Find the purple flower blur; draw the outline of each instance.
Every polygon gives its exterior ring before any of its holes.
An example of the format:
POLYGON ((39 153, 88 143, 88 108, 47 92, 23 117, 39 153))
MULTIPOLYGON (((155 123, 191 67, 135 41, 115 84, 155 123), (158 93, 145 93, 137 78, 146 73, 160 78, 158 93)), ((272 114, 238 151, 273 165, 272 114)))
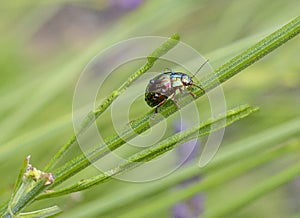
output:
POLYGON ((112 2, 113 4, 122 8, 127 9, 129 10, 134 9, 140 5, 143 1, 144 0, 112 0, 112 2))
MULTIPOLYGON (((172 209, 172 214, 174 218, 189 218, 198 217, 202 214, 203 210, 203 203, 204 199, 203 195, 199 194, 198 194, 187 200, 176 204, 172 209)), ((184 164, 187 164, 192 161, 196 159, 200 150, 200 143, 194 140, 188 142, 183 144, 177 148, 178 154, 178 161, 184 164)), ((192 184, 200 181, 200 176, 198 176, 183 182, 177 189, 181 189, 188 186, 192 184)), ((186 125, 181 123, 176 123, 174 127, 175 131, 179 132, 186 128, 186 125)))

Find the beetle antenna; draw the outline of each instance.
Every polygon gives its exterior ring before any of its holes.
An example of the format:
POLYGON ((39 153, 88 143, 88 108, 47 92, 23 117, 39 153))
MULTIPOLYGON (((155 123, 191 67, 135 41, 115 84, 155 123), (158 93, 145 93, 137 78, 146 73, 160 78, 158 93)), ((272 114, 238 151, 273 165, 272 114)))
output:
POLYGON ((195 84, 191 85, 194 86, 198 88, 203 91, 206 91, 200 86, 195 84))
POLYGON ((165 72, 173 72, 173 69, 167 68, 165 68, 165 72))
POLYGON ((208 64, 209 59, 208 59, 202 64, 201 65, 198 69, 193 75, 191 78, 195 77, 198 72, 204 67, 207 62, 208 64))

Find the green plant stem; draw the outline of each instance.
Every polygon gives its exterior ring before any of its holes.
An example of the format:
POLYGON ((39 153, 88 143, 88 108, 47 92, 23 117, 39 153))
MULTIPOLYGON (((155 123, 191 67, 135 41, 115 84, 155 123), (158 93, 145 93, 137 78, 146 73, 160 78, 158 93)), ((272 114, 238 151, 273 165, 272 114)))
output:
POLYGON ((56 216, 61 213, 62 213, 62 211, 59 207, 55 206, 52 207, 43 209, 31 212, 21 213, 20 216, 22 218, 43 218, 56 216))
MULTIPOLYGON (((129 217, 151 217, 152 213, 156 212, 169 207, 175 204, 176 202, 185 200, 203 191, 216 187, 229 181, 245 173, 249 170, 268 162, 274 160, 283 154, 290 154, 294 152, 299 151, 300 147, 299 141, 283 145, 270 152, 259 154, 257 156, 240 161, 239 164, 235 164, 228 167, 224 169, 219 170, 212 174, 209 173, 204 179, 197 183, 185 188, 181 190, 177 190, 170 193, 164 193, 164 192, 153 198, 147 199, 141 203, 141 205, 128 209, 129 210, 120 216, 129 217)), ((221 214, 224 216, 215 216, 218 217, 228 217, 221 214)), ((207 216, 203 216, 206 218, 207 216)))
MULTIPOLYGON (((15 196, 22 183, 23 179, 23 176, 27 169, 28 163, 29 165, 30 156, 28 156, 23 162, 22 166, 21 166, 19 174, 15 185, 14 188, 13 192, 11 196, 11 200, 14 199, 15 196)), ((12 203, 11 201, 10 203, 12 203)))
MULTIPOLYGON (((105 203, 103 203, 101 198, 93 202, 94 207, 93 211, 88 211, 97 215, 97 211, 101 211, 101 214, 116 210, 116 209, 129 205, 134 202, 140 202, 152 196, 158 196, 170 188, 175 186, 191 178, 195 178, 197 175, 202 174, 210 175, 217 170, 226 168, 230 165, 236 165, 236 163, 258 154, 265 154, 268 149, 278 149, 276 145, 282 143, 279 147, 286 146, 284 142, 293 137, 297 137, 300 130, 300 119, 298 118, 279 125, 238 141, 235 143, 221 147, 214 159, 209 164, 203 168, 199 168, 197 164, 198 160, 185 167, 157 183, 149 183, 146 187, 138 188, 128 191, 128 190, 116 193, 122 197, 116 198, 113 192, 110 196, 105 198, 105 203)), ((75 214, 80 211, 80 207, 73 212, 75 214)))
MULTIPOLYGON (((274 32, 235 57, 218 68, 210 75, 203 79, 201 83, 202 87, 206 92, 226 81, 257 61, 288 41, 300 33, 300 16, 298 16, 274 32)), ((170 115, 176 111, 176 105, 169 103, 171 104, 165 104, 160 107, 160 113, 166 116, 170 115)), ((203 95, 205 93, 201 90, 197 90, 193 92, 196 94, 197 98, 203 95)))
MULTIPOLYGON (((265 38, 237 56, 219 68, 215 70, 213 74, 206 79, 202 84, 205 89, 210 89, 229 79, 248 66, 258 60, 298 34, 300 30, 300 17, 298 17, 293 20, 265 38)), ((118 136, 114 136, 104 141, 106 146, 98 146, 93 150, 92 148, 88 155, 89 159, 83 154, 75 158, 57 170, 55 172, 58 178, 55 182, 60 183, 90 165, 92 161, 94 161, 102 157, 111 151, 116 149, 123 145, 126 142, 123 140, 128 140, 134 137, 137 133, 141 133, 150 128, 148 121, 154 115, 155 111, 153 110, 131 123, 132 129, 128 128, 118 136)), ((169 101, 160 107, 160 112, 165 118, 179 110, 176 105, 171 101, 169 101)), ((199 90, 194 93, 199 97, 205 93, 199 90)), ((185 102, 192 101, 193 100, 188 100, 185 102)))
POLYGON ((258 110, 259 109, 247 106, 244 106, 233 109, 226 114, 193 128, 183 131, 172 136, 164 140, 158 144, 148 149, 146 149, 136 154, 131 156, 126 163, 122 164, 115 168, 97 176, 93 177, 89 179, 83 180, 71 186, 58 191, 54 192, 47 193, 40 196, 39 199, 47 197, 53 197, 63 195, 74 192, 80 191, 91 187, 108 180, 113 176, 126 172, 134 168, 139 166, 145 162, 149 161, 173 149, 179 145, 183 143, 191 140, 195 138, 201 137, 210 133, 216 131, 229 125, 249 115, 258 110))
POLYGON ((139 69, 134 73, 116 90, 111 93, 95 111, 90 111, 88 115, 83 120, 79 131, 72 136, 69 140, 57 153, 49 162, 43 171, 48 171, 54 167, 63 156, 76 142, 76 137, 85 132, 96 119, 110 106, 112 102, 126 90, 137 78, 149 70, 154 64, 157 59, 165 54, 174 47, 176 46, 179 41, 179 36, 176 34, 174 34, 165 42, 151 54, 147 58, 147 62, 139 69))
POLYGON ((17 203, 10 208, 9 207, 9 211, 5 211, 7 212, 3 215, 3 217, 8 218, 10 218, 12 214, 15 215, 25 207, 35 200, 35 197, 36 193, 41 193, 44 189, 45 191, 45 184, 46 180, 44 179, 42 179, 42 180, 36 183, 29 192, 23 194, 17 203))
POLYGON ((0 207, 0 213, 1 215, 5 214, 5 213, 8 209, 8 205, 10 201, 8 200, 4 202, 3 202, 1 206, 0 207))
MULTIPOLYGON (((289 40, 296 36, 300 31, 300 18, 299 16, 294 19, 247 50, 234 58, 233 59, 216 70, 214 72, 208 79, 204 80, 203 87, 207 90, 209 90, 232 77, 245 68, 269 53, 289 40)), ((87 159, 85 156, 82 155, 69 162, 64 166, 75 166, 76 169, 72 168, 69 168, 69 172, 64 174, 69 174, 64 178, 66 179, 75 174, 89 165, 91 163, 86 163, 87 159), (77 160, 81 161, 78 166, 77 160)), ((139 122, 134 122, 132 126, 136 125, 134 129, 139 129, 138 133, 146 130, 150 128, 150 126, 144 123, 148 123, 149 118, 154 114, 154 110, 139 119, 139 122)), ((161 107, 160 113, 166 117, 176 112, 177 110, 176 106, 169 101, 161 107)), ((37 197, 37 195, 47 188, 46 187, 43 189, 36 188, 32 195, 30 198, 24 199, 24 202, 16 208, 15 207, 15 212, 18 212, 26 206, 30 202, 37 197)), ((50 169, 58 160, 65 152, 62 148, 59 153, 55 157, 46 168, 50 169)), ((115 148, 119 147, 125 142, 117 138, 118 140, 112 142, 112 146, 115 148)), ((195 93, 198 98, 205 93, 199 91, 195 93)), ((69 145, 63 147, 68 148, 71 146, 69 145)), ((155 60, 154 58, 149 60, 155 60)))
POLYGON ((26 171, 28 164, 29 164, 30 156, 28 156, 23 162, 23 163, 20 169, 18 177, 16 183, 14 187, 14 189, 11 195, 10 202, 9 200, 7 210, 10 211, 11 211, 11 207, 17 204, 20 199, 24 193, 24 187, 22 190, 21 186, 22 187, 25 185, 21 182, 23 182, 23 176, 26 171))
POLYGON ((209 218, 218 217, 226 217, 233 214, 234 213, 253 202, 255 200, 266 195, 268 193, 272 191, 278 187, 290 181, 300 175, 300 162, 293 164, 290 168, 289 168, 278 174, 262 182, 255 187, 250 190, 245 194, 235 199, 231 202, 226 203, 226 205, 214 209, 205 215, 205 217, 209 218))

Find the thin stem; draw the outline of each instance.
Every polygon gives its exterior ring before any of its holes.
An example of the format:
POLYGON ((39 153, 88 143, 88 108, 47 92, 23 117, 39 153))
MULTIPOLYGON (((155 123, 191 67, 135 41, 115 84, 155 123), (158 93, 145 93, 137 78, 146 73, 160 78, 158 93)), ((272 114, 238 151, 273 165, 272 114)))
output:
POLYGON ((300 162, 297 162, 287 169, 282 172, 277 174, 278 175, 273 176, 265 181, 260 182, 257 186, 247 191, 247 193, 237 198, 230 202, 227 202, 226 205, 220 206, 220 207, 213 210, 209 213, 204 216, 207 217, 226 217, 233 214, 233 212, 237 212, 240 209, 244 207, 252 202, 257 199, 272 191, 278 187, 282 185, 287 183, 293 179, 299 176, 300 172, 300 162))
MULTIPOLYGON (((252 64, 297 35, 300 31, 300 16, 294 19, 250 48, 219 68, 209 77, 202 82, 204 90, 209 90, 228 80, 248 66, 252 64)), ((90 165, 90 163, 84 155, 81 155, 64 165, 61 172, 70 176, 65 176, 64 180, 75 174, 90 165), (64 168, 65 167, 72 167, 70 168, 64 168)), ((32 192, 27 196, 20 200, 20 203, 13 208, 14 213, 18 212, 35 199, 40 193, 46 189, 46 187, 39 187, 37 184, 37 187, 33 187, 32 192)), ((132 128, 135 133, 140 133, 150 128, 148 122, 149 118, 155 113, 154 109, 136 121, 132 123, 132 128)), ((45 169, 51 169, 75 141, 73 139, 71 144, 70 142, 61 149, 50 162, 45 169)), ((160 112, 163 116, 167 117, 177 111, 177 107, 170 101, 160 107, 160 112)), ((124 142, 119 136, 113 136, 110 141, 110 147, 115 149, 121 146, 124 142)), ((197 97, 203 96, 204 92, 200 90, 196 90, 195 93, 197 97)), ((132 132, 124 132, 123 134, 133 137, 135 136, 132 132)), ((149 57, 148 61, 152 62, 155 61, 157 56, 149 57)), ((88 118, 86 123, 93 122, 93 116, 91 120, 88 118)), ((92 160, 100 159, 96 154, 92 160)), ((99 114, 100 112, 107 107, 105 105, 102 110, 100 106, 99 114)), ((113 93, 112 96, 117 95, 119 93, 113 93)), ((108 103, 103 103, 109 106, 109 101, 108 103)), ((99 154, 103 154, 103 152, 99 154)))
POLYGON ((56 216, 61 213, 62 213, 62 211, 59 207, 55 206, 51 207, 35 211, 31 212, 21 213, 20 216, 22 218, 28 218, 41 217, 45 218, 48 217, 52 217, 56 216))
POLYGON ((90 111, 87 116, 83 120, 79 131, 73 135, 70 139, 56 154, 49 162, 43 171, 48 171, 54 167, 63 156, 76 142, 76 137, 85 132, 96 119, 110 106, 112 102, 126 90, 137 78, 149 70, 154 64, 157 59, 165 54, 174 47, 179 41, 179 36, 176 34, 174 34, 151 54, 147 58, 147 62, 139 69, 128 78, 118 89, 114 91, 105 99, 101 105, 99 105, 95 111, 90 111))
MULTIPOLYGON (((266 55, 295 36, 300 33, 300 16, 299 16, 265 38, 237 56, 214 71, 214 73, 206 78, 202 84, 202 86, 205 90, 209 90, 226 81, 248 66, 266 55)), ((137 133, 141 133, 150 128, 148 121, 155 113, 154 109, 143 116, 136 120, 131 122, 131 128, 128 128, 121 133, 120 136, 116 135, 104 141, 104 145, 97 146, 93 149, 91 149, 88 155, 80 155, 64 165, 64 166, 58 169, 54 173, 57 175, 56 184, 58 184, 90 165, 92 161, 95 161, 123 145, 125 141, 133 138, 137 133), (86 156, 90 157, 88 160, 86 156)), ((170 100, 160 107, 160 113, 165 117, 167 117, 174 113, 178 110, 177 106, 170 100)), ((197 98, 205 93, 201 90, 194 91, 197 98)), ((189 97, 183 100, 188 103, 192 101, 189 97)))
POLYGON ((234 109, 230 111, 226 114, 193 128, 191 128, 176 134, 164 140, 158 144, 148 149, 146 149, 136 154, 131 156, 126 163, 120 165, 113 169, 96 176, 89 179, 83 180, 71 186, 58 191, 45 194, 41 195, 38 199, 49 197, 54 197, 66 194, 83 190, 104 182, 116 175, 126 172, 130 171, 130 170, 139 166, 145 162, 147 162, 171 150, 185 142, 189 141, 195 138, 201 137, 210 133, 216 131, 237 121, 249 115, 258 110, 258 108, 248 107, 250 106, 245 106, 234 109))
MULTIPOLYGON (((127 217, 151 217, 153 211, 159 211, 165 208, 168 208, 173 205, 177 202, 186 200, 198 193, 211 189, 227 182, 245 173, 249 170, 262 165, 271 161, 284 154, 291 154, 300 150, 300 145, 299 141, 295 142, 286 144, 285 144, 271 151, 271 152, 259 154, 251 158, 242 159, 239 164, 235 164, 228 167, 224 169, 221 169, 214 173, 209 172, 208 174, 204 167, 202 172, 207 173, 205 178, 199 182, 182 189, 167 193, 160 193, 157 197, 144 200, 141 205, 138 205, 138 207, 131 208, 124 214, 123 212, 122 216, 127 217)), ((214 217, 229 217, 230 213, 223 216, 211 216, 214 217)), ((206 218, 208 216, 202 216, 206 218)))
MULTIPOLYGON (((222 83, 228 80, 246 68, 259 60, 300 33, 300 16, 298 16, 274 32, 235 57, 218 68, 210 75, 203 79, 201 86, 206 92, 218 86, 222 83)), ((177 106, 171 103, 172 102, 168 102, 160 107, 160 113, 166 116, 170 115, 177 111, 177 106)), ((196 98, 200 97, 205 94, 203 90, 196 90, 192 92, 196 95, 196 98)))

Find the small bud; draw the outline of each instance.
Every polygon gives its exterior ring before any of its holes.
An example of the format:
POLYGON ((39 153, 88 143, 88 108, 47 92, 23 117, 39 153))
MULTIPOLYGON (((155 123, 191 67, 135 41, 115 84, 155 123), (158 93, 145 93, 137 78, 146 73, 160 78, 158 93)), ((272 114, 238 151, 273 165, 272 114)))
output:
POLYGON ((54 177, 52 173, 46 173, 39 170, 34 167, 29 163, 30 159, 30 155, 29 154, 26 158, 27 166, 26 170, 23 176, 23 181, 25 182, 29 182, 27 181, 34 180, 32 181, 36 182, 42 179, 46 178, 46 180, 45 185, 49 185, 53 183, 54 181, 54 177))

